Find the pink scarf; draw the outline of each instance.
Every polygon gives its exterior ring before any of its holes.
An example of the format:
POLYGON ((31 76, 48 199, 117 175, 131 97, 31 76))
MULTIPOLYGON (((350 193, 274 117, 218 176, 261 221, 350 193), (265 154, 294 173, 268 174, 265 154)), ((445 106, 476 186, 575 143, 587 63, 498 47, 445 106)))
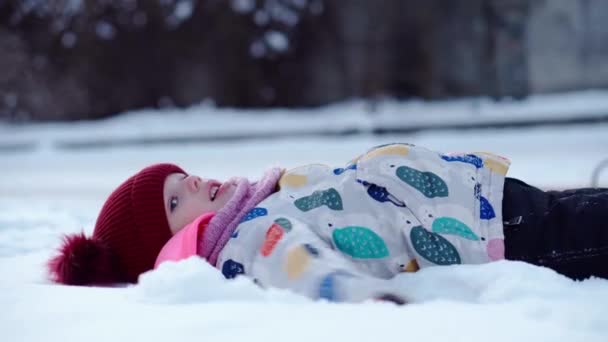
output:
POLYGON ((211 264, 215 266, 219 254, 224 247, 241 220, 249 211, 275 191, 281 172, 281 168, 272 168, 267 170, 261 179, 257 182, 251 183, 245 178, 237 178, 230 181, 236 182, 236 190, 233 196, 225 206, 215 214, 204 231, 198 246, 199 256, 203 257, 211 264))

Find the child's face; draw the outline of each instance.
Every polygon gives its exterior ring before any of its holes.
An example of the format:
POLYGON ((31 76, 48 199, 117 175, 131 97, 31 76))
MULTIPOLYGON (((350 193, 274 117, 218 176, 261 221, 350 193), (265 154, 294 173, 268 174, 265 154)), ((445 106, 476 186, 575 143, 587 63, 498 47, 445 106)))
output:
POLYGON ((169 225, 173 234, 175 234, 186 225, 201 215, 208 212, 216 212, 225 206, 225 205, 233 196, 236 188, 235 184, 228 182, 222 183, 218 181, 210 179, 202 179, 197 176, 180 173, 173 173, 166 178, 164 185, 164 197, 165 209, 169 225))

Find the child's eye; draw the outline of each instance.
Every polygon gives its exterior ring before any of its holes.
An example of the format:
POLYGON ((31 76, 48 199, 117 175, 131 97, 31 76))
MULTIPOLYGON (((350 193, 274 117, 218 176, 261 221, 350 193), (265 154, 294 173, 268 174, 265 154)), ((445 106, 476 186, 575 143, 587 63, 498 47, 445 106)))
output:
POLYGON ((169 205, 171 213, 176 208, 178 204, 178 200, 177 197, 173 196, 175 197, 171 197, 169 205))

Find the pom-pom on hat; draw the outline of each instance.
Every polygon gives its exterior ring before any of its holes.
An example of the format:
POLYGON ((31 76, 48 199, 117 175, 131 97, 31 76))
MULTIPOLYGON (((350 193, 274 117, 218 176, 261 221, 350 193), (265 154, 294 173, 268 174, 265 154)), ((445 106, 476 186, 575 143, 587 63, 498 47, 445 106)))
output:
POLYGON ((128 282, 135 283, 140 274, 153 268, 158 253, 172 235, 166 216, 163 195, 164 183, 167 176, 173 173, 186 173, 174 164, 156 164, 143 169, 122 183, 107 199, 97 219, 92 237, 86 237, 83 233, 66 236, 57 256, 50 260, 48 264, 49 272, 52 280, 59 283, 74 285, 97 285, 128 282))

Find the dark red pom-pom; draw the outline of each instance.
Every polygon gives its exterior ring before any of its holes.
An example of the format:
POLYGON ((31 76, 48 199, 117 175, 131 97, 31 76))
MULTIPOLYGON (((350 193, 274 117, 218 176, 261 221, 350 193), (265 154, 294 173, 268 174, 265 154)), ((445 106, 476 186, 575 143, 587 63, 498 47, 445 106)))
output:
POLYGON ((100 241, 92 238, 87 238, 83 233, 64 236, 63 246, 59 249, 59 254, 48 262, 48 269, 52 280, 58 283, 73 285, 89 285, 114 283, 119 281, 116 270, 113 266, 112 258, 110 250, 100 241))

